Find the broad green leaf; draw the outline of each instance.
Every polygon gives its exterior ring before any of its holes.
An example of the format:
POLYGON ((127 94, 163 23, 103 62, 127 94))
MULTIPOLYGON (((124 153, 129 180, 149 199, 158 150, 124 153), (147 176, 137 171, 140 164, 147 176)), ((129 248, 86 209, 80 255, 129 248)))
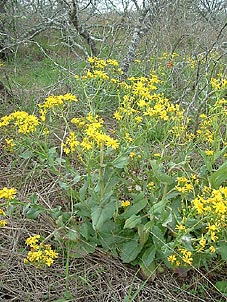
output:
POLYGON ((218 189, 223 183, 223 182, 227 180, 227 162, 225 162, 218 170, 211 174, 210 179, 210 183, 213 188, 218 189))
POLYGON ((80 233, 79 235, 78 231, 72 229, 68 231, 63 237, 64 240, 67 240, 77 242, 79 240, 80 236, 80 233))
POLYGON ((33 156, 33 152, 31 150, 27 150, 25 151, 20 154, 19 153, 19 157, 20 157, 26 160, 32 157, 33 156))
POLYGON ((150 232, 152 236, 153 241, 156 247, 156 249, 160 251, 163 246, 164 244, 165 246, 165 240, 164 235, 160 228, 157 226, 153 226, 150 232))
POLYGON ((127 242, 122 245, 121 256, 122 261, 126 263, 129 263, 136 259, 137 255, 138 256, 142 249, 143 248, 138 241, 137 238, 135 238, 130 241, 127 242))
POLYGON ((39 215, 40 214, 46 211, 47 210, 43 207, 38 205, 30 205, 30 207, 24 210, 24 215, 29 219, 36 219, 39 215))
POLYGON ((227 281, 225 280, 220 280, 222 281, 217 281, 215 284, 215 285, 218 289, 219 291, 225 295, 227 295, 227 281))
POLYGON ((144 279, 149 279, 149 281, 153 281, 156 277, 156 264, 154 260, 153 262, 151 262, 149 266, 146 266, 142 261, 140 264, 141 274, 142 274, 144 279))
POLYGON ((162 221, 162 226, 167 227, 173 220, 173 215, 170 211, 170 213, 166 211, 163 212, 162 221))
POLYGON ((121 169, 125 167, 128 163, 129 159, 128 160, 128 156, 122 155, 116 159, 112 162, 112 166, 116 168, 121 169))
POLYGON ((92 235, 95 235, 93 234, 94 232, 94 231, 90 222, 85 222, 81 224, 79 228, 79 231, 82 236, 87 240, 89 240, 89 237, 92 235))
POLYGON ((125 221, 124 229, 129 228, 129 229, 133 228, 137 225, 141 223, 141 217, 136 215, 133 215, 125 221))
POLYGON ((222 259, 226 261, 227 259, 227 242, 221 242, 219 247, 219 251, 221 255, 222 259))
POLYGON ((103 206, 97 206, 93 207, 91 212, 92 224, 94 230, 99 230, 105 221, 112 218, 115 210, 115 203, 113 202, 109 202, 111 203, 106 204, 103 206))
POLYGON ((221 155, 222 155, 226 152, 227 146, 225 146, 222 150, 215 152, 214 157, 215 162, 221 155))
POLYGON ((160 173, 156 173, 155 175, 158 180, 162 183, 166 184, 170 184, 169 185, 173 183, 174 179, 170 176, 164 173, 158 172, 160 173))
POLYGON ((147 248, 143 254, 142 259, 142 263, 145 265, 143 266, 149 267, 154 260, 155 258, 156 253, 156 249, 155 245, 150 246, 152 247, 147 248))
POLYGON ((145 194, 141 193, 133 200, 133 205, 130 206, 126 208, 125 212, 120 216, 125 219, 126 219, 136 214, 146 207, 147 203, 147 201, 144 197, 144 195, 145 194))
POLYGON ((96 244, 92 242, 78 241, 80 242, 75 242, 75 243, 71 245, 70 256, 77 258, 80 258, 85 256, 90 253, 93 253, 95 250, 96 244))
POLYGON ((146 230, 145 225, 141 224, 140 224, 136 227, 138 228, 139 240, 141 245, 144 245, 147 241, 149 237, 149 232, 146 230))
POLYGON ((149 211, 148 213, 150 214, 150 219, 153 220, 155 215, 160 215, 165 209, 168 202, 169 202, 168 199, 163 199, 153 205, 149 211))
POLYGON ((162 167, 156 160, 151 160, 150 163, 155 176, 161 183, 168 184, 172 184, 174 180, 174 178, 165 173, 161 171, 162 167))

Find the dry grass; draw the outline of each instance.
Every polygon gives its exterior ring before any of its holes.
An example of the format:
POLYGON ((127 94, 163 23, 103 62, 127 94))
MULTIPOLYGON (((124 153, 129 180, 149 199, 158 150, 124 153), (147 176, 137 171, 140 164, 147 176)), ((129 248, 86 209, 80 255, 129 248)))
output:
MULTIPOLYGON (((0 249, 0 273, 1 277, 0 288, 0 301, 24 302, 41 301, 57 301, 61 302, 66 301, 84 302, 93 301, 107 302, 114 301, 123 302, 137 301, 143 302, 147 301, 168 302, 219 301, 225 301, 212 285, 213 280, 217 279, 217 271, 206 273, 189 271, 187 275, 181 278, 172 271, 165 270, 163 273, 159 273, 153 281, 144 281, 134 267, 124 265, 117 259, 99 250, 93 254, 81 259, 70 259, 69 270, 69 283, 67 289, 66 282, 66 256, 60 246, 56 246, 60 253, 60 257, 52 267, 43 269, 39 269, 24 264, 23 260, 26 254, 25 238, 34 233, 49 234, 53 228, 48 218, 44 216, 37 220, 29 220, 25 218, 14 218, 8 219, 8 227, 1 229, 0 236, 0 240, 1 244, 0 249), (67 298, 67 292, 70 293, 71 298, 67 298), (132 299, 137 290, 138 294, 132 299)), ((226 270, 222 270, 222 281, 226 276, 226 270)))

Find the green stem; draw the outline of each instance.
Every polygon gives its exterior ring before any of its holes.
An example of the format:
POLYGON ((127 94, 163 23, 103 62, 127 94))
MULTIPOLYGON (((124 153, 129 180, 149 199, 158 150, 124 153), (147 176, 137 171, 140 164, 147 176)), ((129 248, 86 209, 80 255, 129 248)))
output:
POLYGON ((103 172, 104 155, 103 144, 101 144, 100 151, 100 165, 99 172, 100 188, 100 195, 101 199, 103 198, 104 194, 104 183, 103 174, 104 170, 103 172))

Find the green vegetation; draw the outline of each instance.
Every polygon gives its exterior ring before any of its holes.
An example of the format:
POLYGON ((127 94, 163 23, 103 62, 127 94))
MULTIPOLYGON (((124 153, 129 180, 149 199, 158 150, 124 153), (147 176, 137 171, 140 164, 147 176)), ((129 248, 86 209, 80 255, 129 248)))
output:
MULTIPOLYGON (((124 81, 118 61, 111 59, 88 58, 88 62, 77 63, 77 72, 64 80, 64 84, 57 94, 51 93, 42 100, 33 104, 21 102, 16 111, 2 116, 0 121, 3 149, 2 157, 7 156, 12 163, 12 175, 22 163, 26 168, 21 183, 12 177, 12 184, 0 189, 1 207, 1 228, 10 227, 9 216, 12 220, 21 214, 30 219, 38 220, 45 214, 55 227, 49 234, 33 234, 25 241, 31 250, 22 252, 26 264, 40 268, 53 265, 59 256, 66 253, 66 288, 69 282, 69 262, 71 258, 81 258, 100 249, 138 268, 147 281, 153 278, 162 270, 169 269, 176 271, 196 270, 205 267, 208 271, 214 263, 223 266, 227 258, 226 226, 227 222, 227 134, 226 130, 227 120, 226 101, 227 81, 224 75, 224 64, 215 51, 194 58, 164 53, 159 57, 149 59, 148 68, 139 59, 133 63, 130 74, 124 81), (46 177, 53 181, 58 191, 58 198, 48 203, 40 201, 38 192, 31 192, 29 201, 24 201, 18 196, 26 183, 32 176, 36 180, 46 177), (187 87, 187 92, 182 100, 182 93, 187 87), (56 251, 48 244, 50 240, 56 251), (200 76, 198 81, 198 67, 200 76)), ((11 79, 26 88, 48 86, 59 79, 59 68, 50 59, 43 59, 39 62, 25 61, 19 64, 18 71, 11 79)), ((226 281, 220 280, 215 284, 220 293, 226 296, 226 281)), ((129 293, 124 301, 134 301, 143 284, 136 292, 129 293)), ((9 68, 18 61, 0 67, 9 68)), ((73 299, 67 291, 65 299, 73 299)), ((65 68, 64 62, 57 62, 65 68)), ((67 73, 63 70, 61 76, 67 73)))

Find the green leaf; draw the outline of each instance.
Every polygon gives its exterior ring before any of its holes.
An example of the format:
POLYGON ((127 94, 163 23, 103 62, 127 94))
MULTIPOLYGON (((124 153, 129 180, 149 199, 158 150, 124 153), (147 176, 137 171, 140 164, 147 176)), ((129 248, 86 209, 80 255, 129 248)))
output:
POLYGON ((72 246, 71 244, 70 256, 77 258, 80 258, 85 256, 90 253, 94 253, 96 245, 94 242, 90 242, 80 241, 79 242, 75 242, 72 246))
POLYGON ((161 183, 168 184, 172 184, 174 180, 174 178, 165 173, 164 174, 161 170, 162 166, 160 166, 160 164, 155 160, 151 160, 150 162, 153 172, 155 176, 161 183))
POLYGON ((79 240, 80 236, 80 233, 79 235, 78 231, 72 229, 70 230, 64 235, 63 239, 66 240, 77 242, 79 240))
POLYGON ((122 214, 121 215, 122 218, 126 219, 132 216, 133 215, 137 214, 139 212, 144 208, 145 208, 147 204, 147 200, 144 198, 144 194, 142 193, 140 193, 133 201, 133 205, 126 208, 125 212, 122 214))
POLYGON ((157 250, 159 250, 160 251, 163 246, 164 244, 165 246, 165 240, 164 235, 160 228, 159 227, 155 225, 156 226, 153 226, 150 232, 151 232, 152 238, 157 250))
POLYGON ((211 174, 210 179, 210 183, 213 188, 217 189, 221 186, 223 182, 227 180, 227 162, 225 162, 218 170, 211 174))
POLYGON ((122 155, 116 159, 112 162, 112 166, 116 168, 121 169, 125 167, 128 163, 129 159, 128 160, 128 156, 122 155))
POLYGON ((225 280, 221 280, 223 281, 217 281, 215 284, 215 285, 219 291, 225 295, 227 295, 227 281, 225 280))
POLYGON ((123 262, 128 263, 129 263, 136 259, 137 255, 138 256, 142 249, 143 248, 138 241, 138 240, 136 237, 130 241, 127 242, 122 245, 121 254, 121 258, 123 262))
POLYGON ((166 206, 169 201, 168 199, 163 199, 158 202, 154 204, 148 212, 150 215, 150 219, 153 220, 155 215, 160 216, 161 213, 165 210, 166 206))
POLYGON ((173 183, 173 178, 170 176, 164 173, 158 172, 160 173, 155 174, 156 178, 162 183, 166 184, 170 184, 169 185, 173 183))
POLYGON ((148 233, 145 227, 145 225, 141 224, 140 224, 137 226, 138 230, 139 238, 141 246, 142 245, 144 245, 147 241, 149 237, 149 231, 148 233))
POLYGON ((149 267, 154 260, 155 258, 156 253, 156 249, 155 245, 153 245, 151 246, 145 250, 145 251, 142 257, 142 263, 145 265, 143 266, 149 267))
POLYGON ((156 277, 156 264, 154 260, 149 266, 146 266, 142 261, 140 264, 141 274, 142 274, 144 279, 149 279, 149 281, 153 281, 156 277))
POLYGON ((26 209, 25 208, 24 215, 29 219, 36 219, 39 215, 40 214, 46 211, 46 209, 39 205, 30 205, 30 207, 26 209))
POLYGON ((131 229, 135 227, 136 225, 141 223, 141 217, 136 215, 133 215, 125 221, 124 229, 128 228, 131 229))
POLYGON ((19 158, 20 157, 26 160, 32 157, 33 153, 31 150, 27 150, 23 152, 24 153, 19 154, 19 158))
POLYGON ((226 261, 227 259, 227 242, 221 242, 219 246, 219 251, 222 258, 222 259, 226 261))
POLYGON ((111 202, 108 203, 103 206, 96 206, 91 209, 91 211, 92 225, 94 230, 99 230, 105 221, 112 218, 115 210, 115 203, 111 202))

